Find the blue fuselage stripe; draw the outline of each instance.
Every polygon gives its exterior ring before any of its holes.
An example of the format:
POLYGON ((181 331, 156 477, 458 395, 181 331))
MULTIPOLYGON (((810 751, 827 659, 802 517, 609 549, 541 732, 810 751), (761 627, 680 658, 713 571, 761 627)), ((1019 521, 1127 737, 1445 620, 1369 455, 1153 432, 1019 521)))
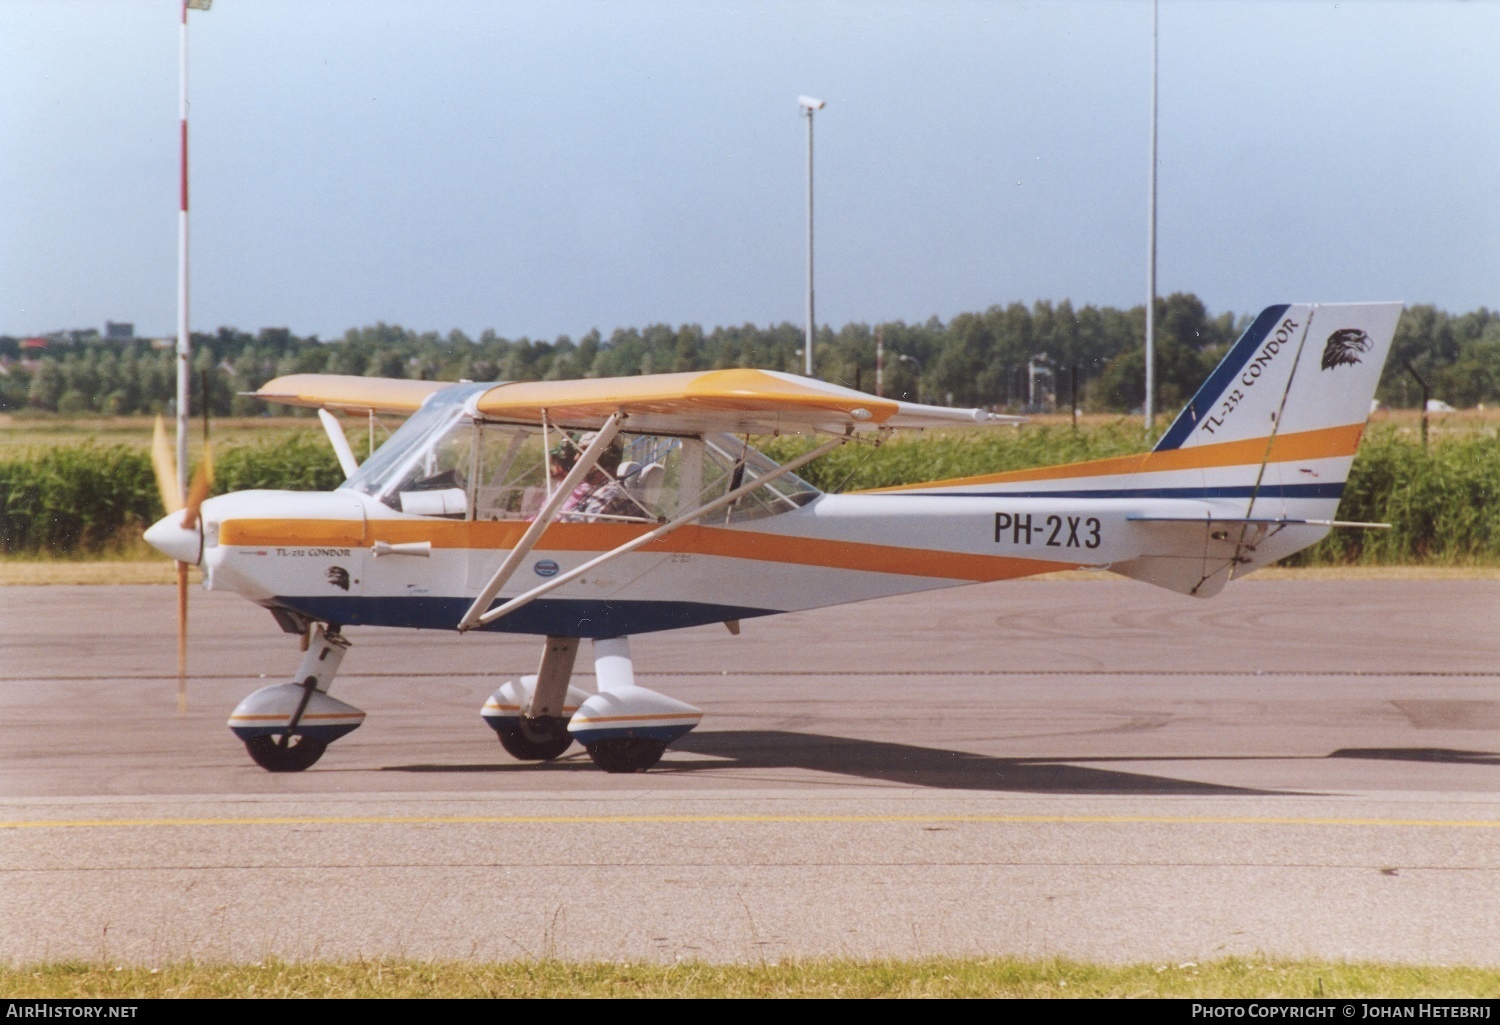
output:
MULTIPOLYGON (((778 610, 681 601, 619 601, 539 599, 479 629, 497 632, 590 638, 606 638, 703 625, 775 614, 778 610)), ((458 597, 371 597, 341 596, 277 596, 273 603, 321 621, 350 626, 378 626, 454 630, 471 603, 471 599, 458 597)))
POLYGON ((1342 482, 1329 483, 1286 485, 1240 485, 1216 487, 1200 486, 1173 488, 1146 488, 994 491, 951 491, 933 492, 907 491, 899 494, 929 497, 948 497, 959 498, 1098 499, 1118 498, 1127 499, 1153 498, 1188 499, 1259 498, 1340 499, 1345 488, 1342 482))

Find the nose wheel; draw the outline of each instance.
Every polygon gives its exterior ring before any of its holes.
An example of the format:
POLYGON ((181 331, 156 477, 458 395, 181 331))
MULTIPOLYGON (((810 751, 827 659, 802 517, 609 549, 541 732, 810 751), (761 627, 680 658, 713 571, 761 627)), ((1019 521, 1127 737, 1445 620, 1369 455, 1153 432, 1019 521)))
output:
POLYGON ((249 738, 244 743, 251 757, 260 767, 272 772, 297 772, 305 770, 317 762, 327 748, 327 743, 304 735, 283 733, 279 734, 266 734, 249 738))
POLYGON ((334 625, 325 629, 320 626, 310 632, 296 682, 264 686, 247 697, 232 711, 228 724, 256 764, 269 772, 301 772, 316 764, 331 742, 358 728, 366 715, 363 711, 329 696, 326 692, 349 645, 334 625))

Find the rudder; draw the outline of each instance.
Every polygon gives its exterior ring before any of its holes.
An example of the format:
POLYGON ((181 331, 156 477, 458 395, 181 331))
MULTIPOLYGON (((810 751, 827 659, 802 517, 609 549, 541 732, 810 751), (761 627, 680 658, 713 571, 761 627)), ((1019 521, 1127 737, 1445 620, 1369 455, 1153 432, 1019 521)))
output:
POLYGON ((1215 445, 1227 458, 1204 460, 1204 485, 1245 497, 1244 517, 1329 519, 1335 514, 1393 338, 1402 306, 1401 302, 1346 304, 1290 304, 1269 307, 1260 314, 1163 435, 1152 454, 1215 445))
POLYGON ((1202 598, 1216 593, 1225 583, 1318 542, 1330 531, 1393 339, 1402 303, 1279 305, 1263 310, 1164 434, 1142 468, 1141 478, 1169 477, 1179 486, 1195 475, 1205 517, 1146 512, 1131 518, 1158 531, 1163 551, 1111 567, 1115 572, 1202 598))

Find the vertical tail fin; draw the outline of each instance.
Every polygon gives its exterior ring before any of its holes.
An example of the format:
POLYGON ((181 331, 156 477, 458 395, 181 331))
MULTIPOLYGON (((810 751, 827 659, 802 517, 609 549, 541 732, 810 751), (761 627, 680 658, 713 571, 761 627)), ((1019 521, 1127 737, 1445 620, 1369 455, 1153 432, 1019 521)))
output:
POLYGON ((1244 499, 1243 517, 1331 519, 1335 513, 1403 307, 1400 303, 1278 305, 1267 308, 1241 337, 1156 445, 1153 455, 1182 451, 1177 461, 1200 464, 1208 493, 1244 499), (1191 458, 1190 450, 1211 447, 1201 460, 1191 458))
POLYGON ((1218 591, 1229 578, 1241 576, 1313 544, 1326 535, 1335 516, 1403 307, 1400 303, 1278 305, 1266 309, 1236 343, 1143 462, 1139 478, 1172 483, 1176 494, 1203 501, 1204 513, 1188 516, 1146 513, 1132 518, 1152 526, 1162 544, 1161 553, 1113 565, 1114 572, 1205 598, 1218 591))
POLYGON ((902 489, 918 493, 1111 502, 1140 539, 1139 556, 1109 564, 1113 572, 1203 598, 1216 593, 1231 576, 1242 575, 1317 542, 1327 533, 1338 507, 1396 329, 1403 304, 1391 303, 1277 305, 1262 311, 1149 453, 926 483, 902 489))

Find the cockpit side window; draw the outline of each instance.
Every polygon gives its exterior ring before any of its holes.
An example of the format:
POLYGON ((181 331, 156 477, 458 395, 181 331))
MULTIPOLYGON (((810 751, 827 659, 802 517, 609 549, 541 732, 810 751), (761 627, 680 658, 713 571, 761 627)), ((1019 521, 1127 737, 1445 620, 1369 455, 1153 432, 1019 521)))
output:
MULTIPOLYGON (((710 502, 754 478, 774 470, 777 464, 750 446, 746 439, 724 434, 712 434, 701 438, 642 435, 627 436, 617 475, 622 486, 646 515, 658 519, 669 519, 710 502)), ((706 516, 702 522, 724 524, 754 519, 796 509, 808 503, 820 493, 795 475, 786 475, 744 495, 732 505, 706 516)))
MULTIPOLYGON (((775 469, 777 464, 748 444, 748 440, 725 434, 717 434, 704 437, 706 476, 708 480, 706 491, 710 498, 738 488, 746 481, 763 475, 775 469)), ((786 474, 744 495, 726 510, 709 516, 711 522, 734 523, 766 517, 799 508, 816 498, 820 493, 816 488, 792 474, 786 474)))
MULTIPOLYGON (((465 412, 461 401, 430 402, 409 419, 343 486, 374 496, 393 509, 412 514, 484 521, 534 519, 591 439, 584 435, 531 426, 477 421, 465 412)), ((746 439, 722 434, 694 438, 622 433, 599 464, 563 499, 557 518, 564 522, 662 523, 706 503, 775 468, 775 463, 751 447, 746 439)), ((809 484, 789 474, 744 495, 731 505, 702 518, 708 524, 734 523, 790 511, 808 503, 820 493, 809 484)))
POLYGON ((545 501, 547 490, 544 446, 540 429, 481 423, 477 427, 478 433, 477 474, 475 480, 474 508, 475 518, 483 520, 532 519, 545 501))

